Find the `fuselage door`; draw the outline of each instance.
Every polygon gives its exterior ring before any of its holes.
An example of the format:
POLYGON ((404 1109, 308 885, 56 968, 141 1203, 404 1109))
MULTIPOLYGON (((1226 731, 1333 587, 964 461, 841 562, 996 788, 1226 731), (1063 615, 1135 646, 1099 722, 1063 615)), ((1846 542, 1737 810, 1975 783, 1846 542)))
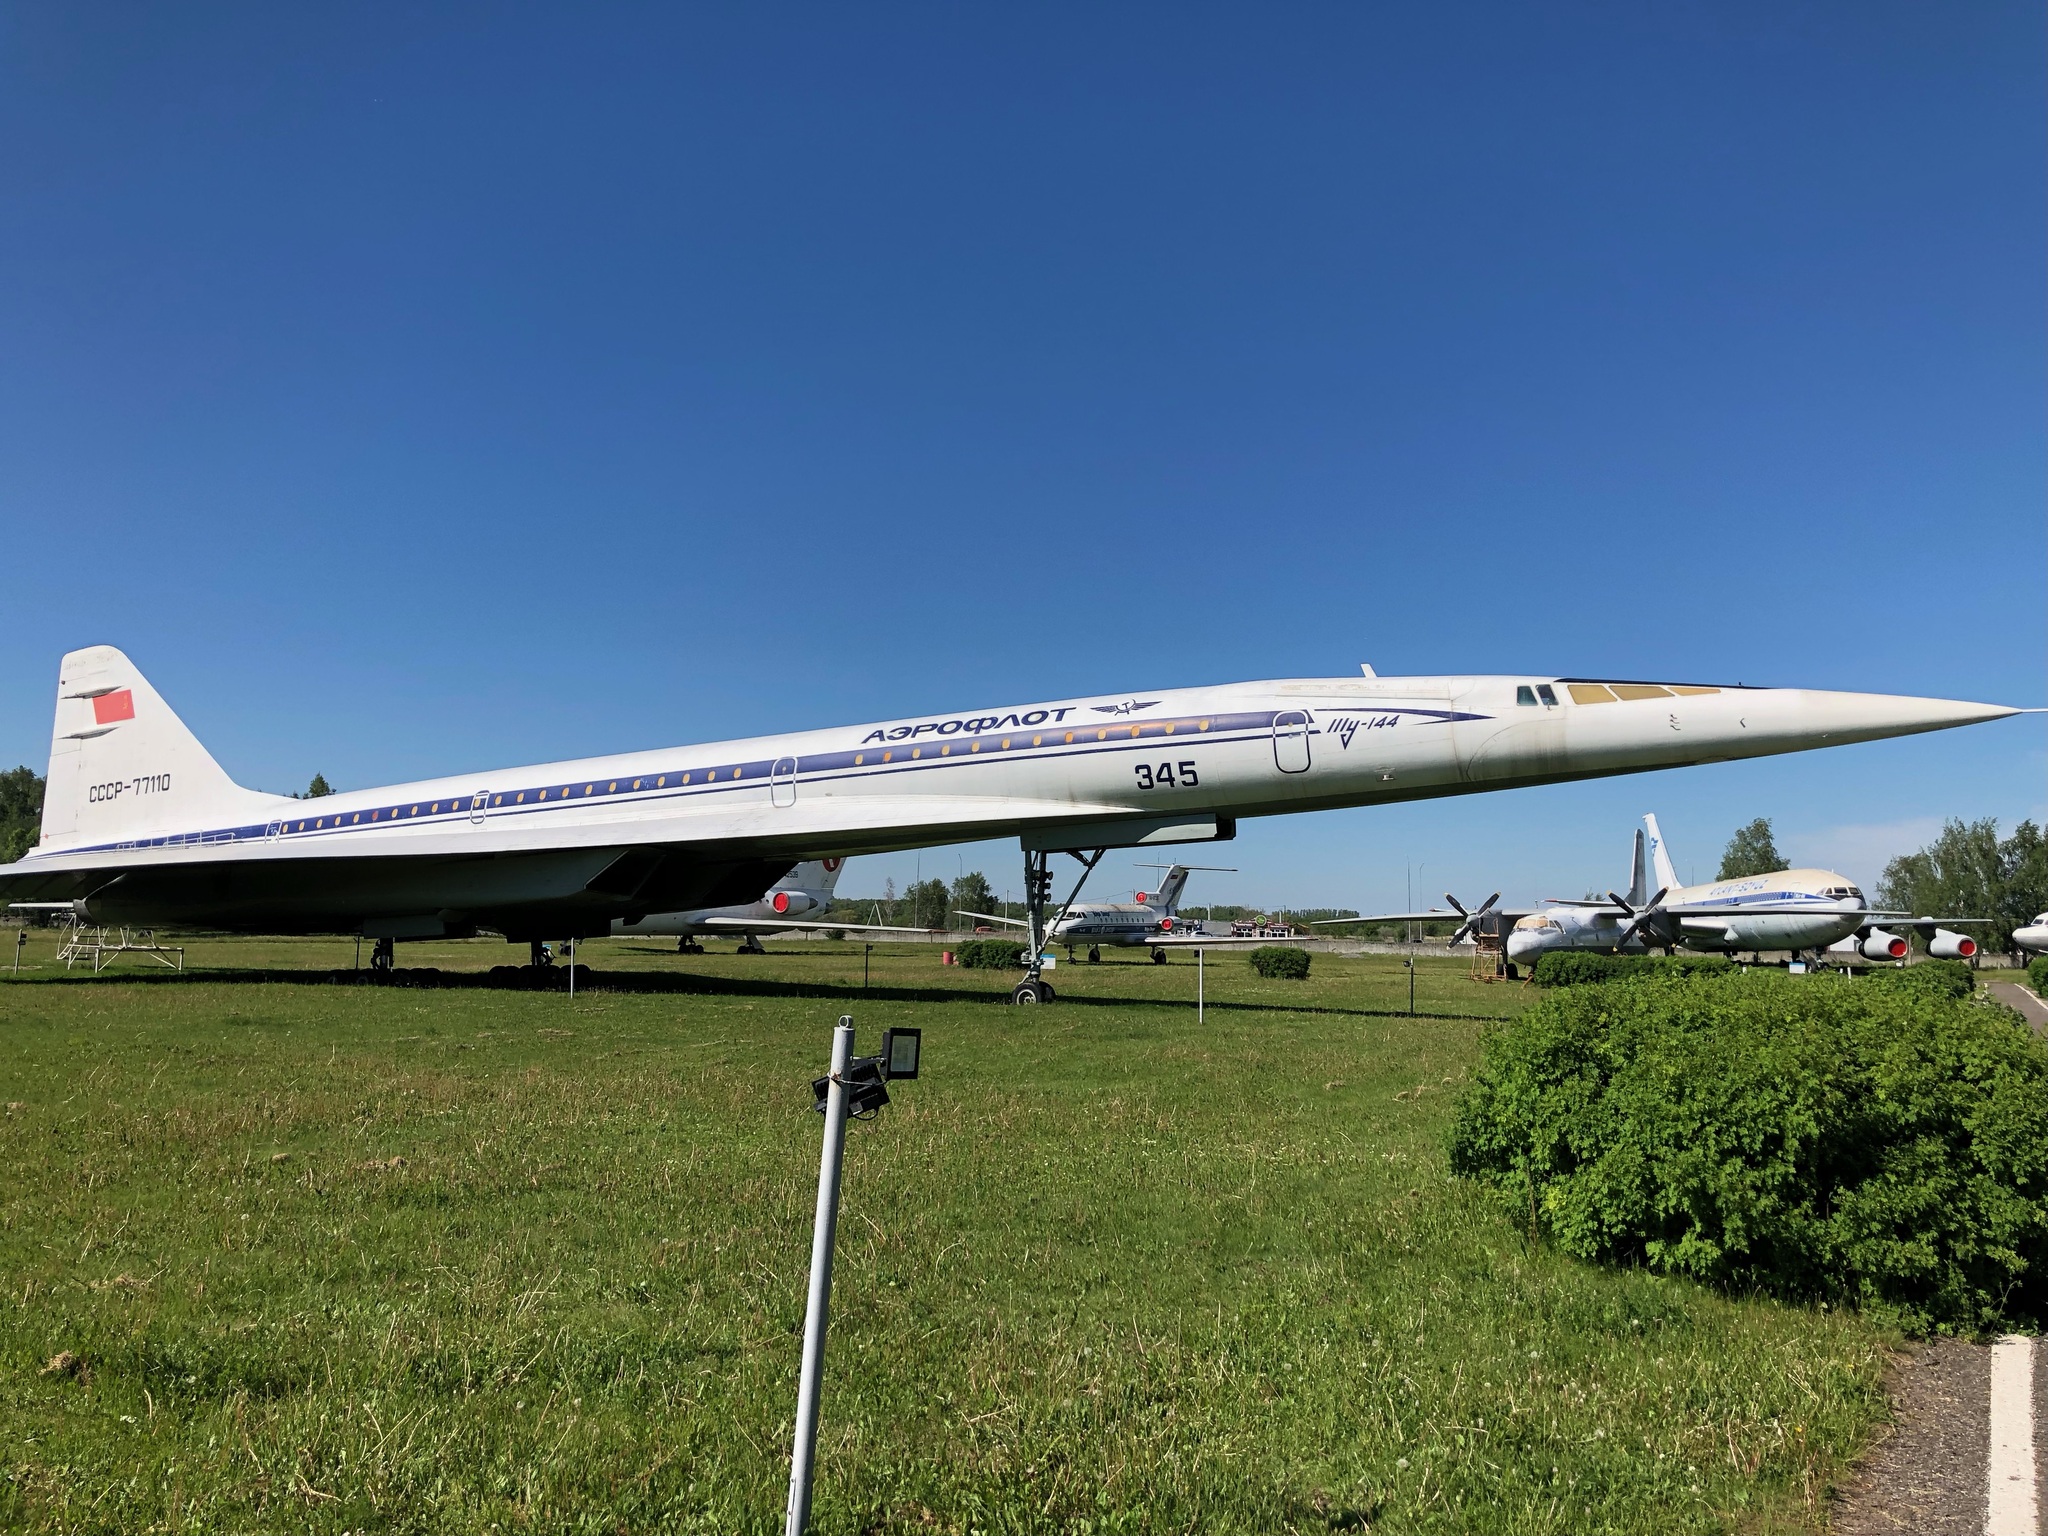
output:
POLYGON ((793 806, 796 800, 796 779, 799 761, 793 757, 782 757, 775 760, 771 767, 770 780, 771 801, 774 806, 782 808, 793 806))
POLYGON ((489 791, 477 791, 473 797, 469 813, 469 820, 474 824, 482 824, 485 819, 486 811, 489 801, 489 791))
POLYGON ((1307 771, 1310 765, 1309 716, 1303 711, 1292 710, 1276 713, 1273 720, 1273 747, 1276 765, 1282 773, 1299 773, 1307 771))

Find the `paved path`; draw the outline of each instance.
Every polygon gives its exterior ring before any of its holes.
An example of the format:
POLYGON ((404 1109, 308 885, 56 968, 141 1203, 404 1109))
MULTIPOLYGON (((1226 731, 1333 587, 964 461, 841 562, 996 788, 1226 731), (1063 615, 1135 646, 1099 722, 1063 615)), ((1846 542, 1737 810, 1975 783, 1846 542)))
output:
POLYGON ((2005 981, 1987 982, 1987 989, 1996 1000, 2016 1010, 2033 1026, 2037 1033, 2048 1033, 2048 1005, 2022 984, 2005 981))
POLYGON ((2048 1432, 2048 1346, 2015 1336, 1987 1346, 1945 1339, 1914 1346, 1894 1370, 1891 1387, 1897 1423, 1864 1460, 1829 1527, 1834 1536, 1891 1536, 1902 1531, 1937 1536, 2034 1536, 2048 1530, 2048 1479, 2040 1476, 2048 1432))

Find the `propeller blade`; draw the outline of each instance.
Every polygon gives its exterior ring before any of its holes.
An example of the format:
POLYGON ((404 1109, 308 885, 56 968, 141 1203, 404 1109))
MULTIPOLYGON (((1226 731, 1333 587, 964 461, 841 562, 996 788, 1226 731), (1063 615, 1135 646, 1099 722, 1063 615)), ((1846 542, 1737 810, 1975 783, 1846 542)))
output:
POLYGON ((1464 921, 1448 941, 1447 947, 1454 947, 1476 931, 1484 915, 1493 908, 1501 893, 1497 890, 1476 908, 1468 909, 1451 893, 1445 892, 1445 899, 1453 906, 1464 921))
POLYGON ((1607 893, 1609 899, 1626 914, 1632 917, 1636 916, 1636 910, 1624 899, 1616 893, 1611 891, 1607 893))
POLYGON ((1647 928, 1656 920, 1664 916, 1660 905, 1669 888, 1660 888, 1647 905, 1638 913, 1632 914, 1634 919, 1624 931, 1616 943, 1617 951, 1622 948, 1641 931, 1647 928))

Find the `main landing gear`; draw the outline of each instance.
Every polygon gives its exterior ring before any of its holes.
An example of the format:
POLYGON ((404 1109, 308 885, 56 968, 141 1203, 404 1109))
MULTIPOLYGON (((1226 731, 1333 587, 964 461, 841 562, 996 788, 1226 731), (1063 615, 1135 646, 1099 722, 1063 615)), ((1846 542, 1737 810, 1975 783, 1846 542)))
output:
POLYGON ((696 942, 688 934, 679 938, 677 949, 680 954, 701 954, 705 952, 702 945, 696 942))
POLYGON ((1168 954, 1165 948, 1156 947, 1151 950, 1151 961, 1156 965, 1165 965, 1168 961, 1168 954))
POLYGON ((394 940, 388 936, 375 940, 371 958, 371 970, 378 974, 380 980, 394 969, 394 940))
POLYGON ((1027 1006, 1053 1001, 1056 994, 1041 973, 1043 954, 1050 935, 1056 929, 1106 850, 1098 849, 1086 854, 1069 851, 1069 855, 1082 864, 1082 872, 1050 925, 1045 918, 1053 883, 1049 865, 1049 853, 1025 849, 1025 888, 1029 945, 1026 957, 1026 977, 1012 989, 1012 1004, 1027 1006))
POLYGON ((761 943, 758 935, 748 934, 734 952, 738 954, 765 955, 767 952, 761 943))

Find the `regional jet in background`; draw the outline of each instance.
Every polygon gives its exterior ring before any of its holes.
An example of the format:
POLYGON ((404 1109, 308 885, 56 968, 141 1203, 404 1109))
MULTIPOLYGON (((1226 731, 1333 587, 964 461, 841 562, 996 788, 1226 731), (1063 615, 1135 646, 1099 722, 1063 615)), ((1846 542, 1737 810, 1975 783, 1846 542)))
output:
MULTIPOLYGON (((1183 921, 1177 913, 1190 871, 1236 872, 1232 869, 1175 864, 1168 866, 1157 892, 1135 892, 1133 903, 1070 903, 1046 925, 1044 943, 1066 946, 1071 961, 1076 946, 1087 944, 1089 963, 1100 962, 1100 946, 1150 947, 1153 963, 1166 963, 1169 947, 1216 947, 1252 941, 1206 937, 1199 923, 1183 921)), ((1028 930, 1028 920, 963 910, 960 915, 1028 930)))
POLYGON ((2035 954, 2048 953, 2048 911, 2035 916, 2030 924, 2013 930, 2011 940, 2018 949, 2035 954))
POLYGON ((1901 930, 1917 931, 1935 958, 1974 958, 1977 941, 1946 926, 1978 924, 1987 918, 1927 918, 1869 908, 1862 890, 1843 875, 1822 869, 1789 869, 1731 880, 1681 887, 1655 815, 1643 817, 1647 835, 1637 832, 1633 883, 1628 898, 1610 892, 1606 901, 1552 899, 1542 910, 1517 915, 1505 945, 1510 963, 1529 963, 1552 949, 1579 949, 1613 953, 1677 947, 1712 953, 1787 951, 1794 957, 1827 949, 1852 950, 1871 960, 1904 960, 1910 947, 1901 930), (1645 845, 1659 888, 1646 897, 1645 845))
MULTIPOLYGON (((2021 713, 2005 705, 1799 689, 1480 676, 1295 679, 1072 698, 458 775, 304 802, 237 787, 120 650, 95 645, 61 661, 40 845, 0 873, 0 900, 69 903, 85 921, 278 933, 344 932, 376 939, 376 963, 390 966, 393 940, 496 931, 515 943, 608 935, 615 920, 756 901, 802 861, 1001 837, 1021 840, 1033 963, 1042 950, 1055 853, 1080 859, 1083 880, 1108 849, 1231 839, 1241 818, 1463 794, 1812 749, 1955 727, 2021 713)), ((1052 996, 1034 964, 1012 994, 1022 1004, 1052 996)))
POLYGON ((649 915, 634 919, 614 919, 610 932, 617 936, 676 936, 679 953, 703 953, 699 935, 732 935, 742 938, 737 953, 766 953, 760 942, 762 935, 791 932, 837 932, 929 937, 930 929, 806 919, 802 914, 828 910, 845 859, 831 858, 801 863, 755 901, 719 907, 649 915))

